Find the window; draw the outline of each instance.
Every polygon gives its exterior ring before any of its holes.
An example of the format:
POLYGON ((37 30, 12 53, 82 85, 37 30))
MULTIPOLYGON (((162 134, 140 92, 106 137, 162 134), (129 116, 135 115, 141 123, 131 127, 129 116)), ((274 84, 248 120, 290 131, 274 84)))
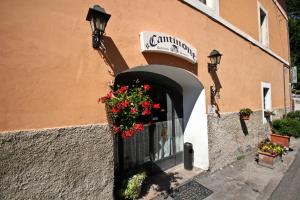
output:
POLYGON ((269 44, 269 39, 268 22, 268 16, 266 10, 258 3, 259 21, 259 37, 260 43, 264 46, 268 46, 269 44))

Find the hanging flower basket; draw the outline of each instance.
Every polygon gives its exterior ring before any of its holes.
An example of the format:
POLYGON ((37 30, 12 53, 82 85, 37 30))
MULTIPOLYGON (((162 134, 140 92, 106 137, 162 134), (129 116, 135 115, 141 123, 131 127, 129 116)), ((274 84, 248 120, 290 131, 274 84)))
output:
MULTIPOLYGON (((115 91, 111 90, 106 96, 100 98, 99 102, 105 103, 107 107, 109 116, 112 122, 112 129, 116 134, 120 134, 122 138, 128 138, 132 136, 136 133, 144 130, 144 123, 146 122, 141 119, 144 117, 151 116, 153 109, 159 109, 161 104, 153 103, 148 93, 151 89, 151 86, 147 84, 141 85, 136 84, 131 86, 123 85, 119 86, 115 91)), ((138 81, 135 82, 138 83, 138 81)))

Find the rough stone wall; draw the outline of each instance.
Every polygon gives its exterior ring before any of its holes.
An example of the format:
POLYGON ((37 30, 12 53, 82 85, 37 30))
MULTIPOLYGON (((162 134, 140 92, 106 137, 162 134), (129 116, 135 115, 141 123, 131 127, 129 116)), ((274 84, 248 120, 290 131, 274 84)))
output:
POLYGON ((88 126, 48 129, 29 131, 8 132, 0 134, 0 200, 9 199, 73 199, 95 199, 100 200, 113 199, 114 162, 113 161, 113 138, 109 131, 108 126, 102 125, 88 125, 88 126))
MULTIPOLYGON (((282 118, 285 113, 285 109, 276 109, 275 111, 276 115, 272 116, 272 120, 278 119, 282 118)), ((289 113, 290 112, 290 108, 286 108, 286 113, 289 113)))
MULTIPOLYGON (((250 116, 250 120, 240 120, 239 113, 222 114, 220 118, 214 115, 208 115, 208 126, 209 148, 209 154, 210 170, 214 171, 223 167, 237 160, 238 156, 245 155, 253 149, 257 147, 258 142, 268 136, 269 130, 269 125, 267 124, 263 125, 262 120, 262 111, 257 111, 250 116)), ((276 110, 277 114, 274 118, 279 118, 285 110, 281 110, 276 110)))

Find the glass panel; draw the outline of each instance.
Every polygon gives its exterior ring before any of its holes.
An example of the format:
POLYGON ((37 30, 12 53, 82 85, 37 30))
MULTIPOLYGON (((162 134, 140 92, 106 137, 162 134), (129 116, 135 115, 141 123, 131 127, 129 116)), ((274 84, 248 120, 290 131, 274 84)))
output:
POLYGON ((206 0, 198 0, 204 4, 206 4, 206 0))
POLYGON ((175 113, 175 117, 174 121, 175 125, 175 141, 176 149, 176 153, 182 152, 183 150, 183 145, 184 141, 183 134, 183 128, 182 126, 183 122, 182 118, 178 118, 176 111, 175 113))
POLYGON ((140 132, 136 134, 130 138, 123 140, 124 146, 124 167, 125 169, 129 169, 141 164, 142 164, 150 160, 149 145, 149 125, 146 125, 144 131, 140 132))
POLYGON ((173 151, 174 153, 172 142, 173 142, 172 137, 172 102, 170 96, 164 92, 163 96, 164 95, 166 99, 166 104, 164 109, 166 109, 165 116, 166 114, 167 121, 163 121, 155 123, 154 136, 154 145, 155 143, 154 150, 155 160, 159 160, 170 156, 173 155, 173 151))

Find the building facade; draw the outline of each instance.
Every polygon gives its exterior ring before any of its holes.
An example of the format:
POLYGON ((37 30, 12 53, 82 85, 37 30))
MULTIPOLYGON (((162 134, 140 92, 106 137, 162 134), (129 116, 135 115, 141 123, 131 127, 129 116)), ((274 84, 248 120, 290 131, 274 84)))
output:
POLYGON ((277 119, 288 110, 290 105, 288 31, 287 18, 282 1, 270 0, 225 1, 221 0, 144 1, 121 1, 117 0, 85 1, 56 0, 50 1, 14 1, 2 0, 0 4, 0 39, 1 43, 0 62, 0 111, 0 199, 38 199, 42 198, 87 199, 113 199, 114 173, 116 168, 129 169, 148 162, 154 163, 164 170, 181 163, 183 159, 183 146, 186 141, 193 144, 194 166, 206 170, 215 170, 231 163, 239 156, 256 147, 257 143, 269 133, 268 125, 263 113, 266 109, 275 111, 277 119), (152 97, 161 104, 161 111, 153 116, 154 125, 145 127, 144 131, 127 140, 117 141, 109 127, 105 105, 97 103, 97 99, 110 91, 108 86, 113 80, 115 85, 129 84, 137 79, 152 86, 152 97), (91 29, 86 17, 88 9, 98 3, 111 17, 107 24, 102 49, 95 50, 91 45, 91 29), (222 55, 220 63, 215 70, 209 70, 210 62, 209 55, 216 48, 222 55), (243 108, 251 108, 254 112, 249 121, 240 120, 239 110, 243 108))

